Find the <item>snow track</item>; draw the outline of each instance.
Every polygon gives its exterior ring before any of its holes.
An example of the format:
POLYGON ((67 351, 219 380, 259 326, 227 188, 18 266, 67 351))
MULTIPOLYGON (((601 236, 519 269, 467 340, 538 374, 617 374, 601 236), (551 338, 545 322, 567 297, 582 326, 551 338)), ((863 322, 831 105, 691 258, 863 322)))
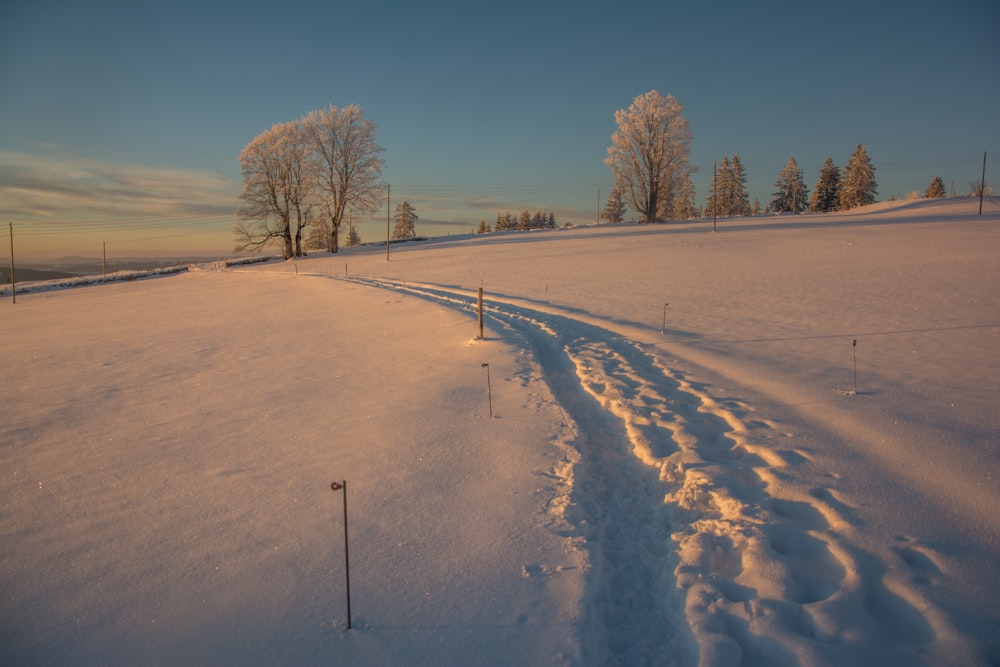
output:
MULTIPOLYGON (((767 420, 751 419, 752 408, 734 399, 716 400, 706 390, 668 366, 659 347, 635 341, 625 325, 595 319, 588 314, 509 297, 493 298, 484 306, 495 329, 531 349, 545 379, 576 437, 568 446, 576 451, 574 469, 560 473, 571 494, 555 510, 574 528, 570 536, 586 548, 589 562, 579 638, 585 664, 644 665, 841 664, 878 645, 881 660, 911 664, 974 663, 975 657, 964 652, 949 625, 910 582, 888 578, 881 563, 850 540, 857 510, 832 487, 800 484, 794 468, 810 464, 809 453, 775 446, 782 436, 767 420), (940 647, 951 645, 949 655, 940 655, 940 647)), ((474 313, 477 299, 472 292, 444 286, 352 277, 343 280, 397 290, 474 313)), ((902 544, 917 570, 934 556, 902 544)))

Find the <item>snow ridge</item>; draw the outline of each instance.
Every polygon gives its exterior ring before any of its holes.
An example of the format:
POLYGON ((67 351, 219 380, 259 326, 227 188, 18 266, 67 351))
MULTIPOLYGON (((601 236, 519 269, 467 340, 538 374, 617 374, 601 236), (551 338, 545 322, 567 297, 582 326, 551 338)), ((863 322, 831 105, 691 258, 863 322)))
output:
MULTIPOLYGON (((587 552, 590 565, 579 637, 586 664, 774 665, 835 664, 879 647, 880 659, 917 664, 975 664, 944 617, 907 581, 888 580, 877 560, 849 541, 856 510, 832 487, 797 488, 794 468, 810 463, 808 453, 773 446, 783 435, 768 420, 752 419, 753 408, 734 399, 716 400, 702 387, 668 367, 659 348, 630 339, 617 325, 547 305, 504 296, 492 298, 484 308, 497 328, 528 346, 577 438, 569 445, 578 452, 573 470, 563 472, 570 499, 558 509, 574 529, 566 536, 587 552)), ((407 283, 408 293, 474 313, 476 297, 470 292, 438 285, 407 283)), ((403 289, 401 282, 355 277, 344 279, 382 288, 403 289)), ((917 553, 912 559, 917 566, 927 560, 917 553)))

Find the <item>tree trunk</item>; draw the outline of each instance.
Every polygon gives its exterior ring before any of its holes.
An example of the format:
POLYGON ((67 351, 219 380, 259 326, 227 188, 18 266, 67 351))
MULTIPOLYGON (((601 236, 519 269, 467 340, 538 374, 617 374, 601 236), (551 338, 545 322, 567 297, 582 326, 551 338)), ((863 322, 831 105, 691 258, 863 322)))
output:
POLYGON ((330 234, 328 248, 329 246, 329 252, 335 254, 339 251, 338 238, 339 226, 331 215, 330 224, 330 234))
POLYGON ((648 224, 652 224, 656 222, 658 203, 658 189, 655 182, 651 180, 649 191, 649 196, 647 202, 647 211, 645 212, 646 218, 645 222, 648 224))

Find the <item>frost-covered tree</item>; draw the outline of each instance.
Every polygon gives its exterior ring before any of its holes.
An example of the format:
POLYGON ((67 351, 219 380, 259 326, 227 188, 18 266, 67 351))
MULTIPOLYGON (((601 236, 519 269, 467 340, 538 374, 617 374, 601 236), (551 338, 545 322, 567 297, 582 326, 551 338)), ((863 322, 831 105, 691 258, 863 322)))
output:
POLYGON ((746 178, 744 169, 738 154, 733 156, 732 161, 727 154, 717 168, 705 213, 721 217, 748 215, 750 211, 749 198, 746 188, 746 178))
POLYGON ((749 197, 746 187, 746 183, 747 179, 744 166, 738 154, 734 154, 731 164, 731 175, 730 180, 731 184, 730 201, 730 205, 731 215, 735 215, 744 216, 750 213, 749 197))
POLYGON ((723 205, 728 216, 743 216, 749 214, 750 210, 748 193, 746 189, 746 174, 739 155, 735 154, 725 170, 724 177, 726 186, 723 192, 723 205))
POLYGON ((612 171, 626 201, 631 208, 643 216, 643 222, 650 223, 655 222, 659 212, 672 209, 674 199, 684 176, 693 170, 689 165, 690 141, 691 137, 688 122, 682 117, 683 107, 672 95, 665 97, 653 90, 635 98, 629 108, 614 112, 618 128, 614 133, 605 162, 612 171))
POLYGON ((752 209, 752 215, 757 216, 761 215, 762 211, 761 205, 759 199, 760 198, 755 197, 752 209))
POLYGON ((871 204, 876 201, 877 185, 875 178, 875 169, 870 160, 863 145, 858 144, 847 164, 842 175, 840 183, 839 199, 840 209, 850 209, 871 204))
POLYGON ((415 227, 415 223, 418 217, 413 206, 405 201, 395 207, 394 214, 395 225, 392 234, 392 239, 408 239, 416 237, 415 227))
POLYGON ((244 203, 237 211, 238 221, 234 229, 237 251, 258 250, 269 245, 281 246, 285 260, 302 254, 301 237, 303 229, 309 224, 310 202, 315 183, 307 167, 307 149, 301 124, 297 122, 276 124, 256 137, 244 148, 239 157, 243 180, 240 198, 244 203))
POLYGON ((936 176, 933 180, 923 195, 927 198, 941 198, 945 197, 945 186, 943 181, 940 176, 936 176))
POLYGON ((494 228, 496 232, 506 231, 509 229, 506 216, 504 212, 498 212, 497 217, 495 221, 494 228))
POLYGON ((696 196, 696 190, 691 175, 691 171, 687 171, 681 179, 680 186, 675 196, 672 217, 678 220, 688 220, 699 216, 699 211, 695 202, 696 196))
POLYGON ((385 150, 376 143, 376 126, 371 120, 362 119, 362 108, 353 104, 341 109, 332 105, 325 109, 310 112, 301 121, 308 138, 315 178, 318 184, 317 201, 329 225, 329 241, 327 249, 332 253, 338 252, 338 234, 346 212, 351 209, 363 213, 372 213, 380 207, 384 187, 380 174, 385 161, 379 155, 385 150))
POLYGON ((611 190, 607 198, 605 208, 601 215, 601 219, 609 223, 619 223, 623 221, 625 213, 627 209, 622 199, 621 191, 617 186, 611 190))
POLYGON ((970 196, 979 197, 983 195, 988 196, 993 196, 994 190, 992 187, 984 184, 983 180, 978 179, 969 183, 970 191, 970 196))
POLYGON ((833 162, 832 158, 828 157, 821 168, 818 180, 809 203, 809 212, 827 212, 837 210, 839 206, 840 171, 833 162))
POLYGON ((712 185, 709 191, 705 209, 706 215, 710 215, 714 217, 722 217, 726 216, 724 202, 726 198, 724 194, 727 188, 726 183, 726 175, 729 170, 729 156, 725 155, 721 165, 715 164, 712 185))
POLYGON ((308 250, 326 250, 328 246, 329 226, 323 216, 311 216, 308 230, 308 234, 305 240, 305 248, 308 250))
POLYGON ((673 199, 673 206, 671 211, 669 217, 676 220, 686 220, 698 217, 698 210, 695 203, 696 191, 689 171, 683 176, 673 199))
POLYGON ((490 233, 491 229, 489 224, 483 219, 481 219, 475 231, 476 234, 483 234, 490 233))
POLYGON ((521 213, 518 219, 517 229, 524 231, 528 230, 532 228, 532 216, 529 210, 525 209, 521 213))
POLYGON ((517 216, 509 211, 498 212, 497 220, 494 227, 495 231, 509 231, 517 229, 518 225, 518 220, 517 216))
POLYGON ((808 190, 803 181, 803 172, 798 166, 794 157, 790 157, 780 174, 775 186, 777 190, 773 195, 770 207, 773 212, 778 213, 789 212, 798 213, 806 210, 808 202, 808 190))

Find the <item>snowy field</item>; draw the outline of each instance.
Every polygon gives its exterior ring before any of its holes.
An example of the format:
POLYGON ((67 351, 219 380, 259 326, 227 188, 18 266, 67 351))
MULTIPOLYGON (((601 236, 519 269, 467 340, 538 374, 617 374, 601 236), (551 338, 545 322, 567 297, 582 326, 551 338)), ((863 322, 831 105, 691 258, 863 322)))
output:
POLYGON ((7 392, 0 428, 0 664, 9 665, 855 665, 1000 665, 1000 201, 954 200, 884 203, 849 213, 726 220, 654 226, 616 226, 440 239, 385 248, 360 248, 288 262, 196 270, 153 278, 27 293, 0 303, 0 381, 7 392), (329 485, 348 481, 352 630, 346 627, 342 494, 329 485), (476 290, 485 290, 485 339, 476 339, 476 290))

